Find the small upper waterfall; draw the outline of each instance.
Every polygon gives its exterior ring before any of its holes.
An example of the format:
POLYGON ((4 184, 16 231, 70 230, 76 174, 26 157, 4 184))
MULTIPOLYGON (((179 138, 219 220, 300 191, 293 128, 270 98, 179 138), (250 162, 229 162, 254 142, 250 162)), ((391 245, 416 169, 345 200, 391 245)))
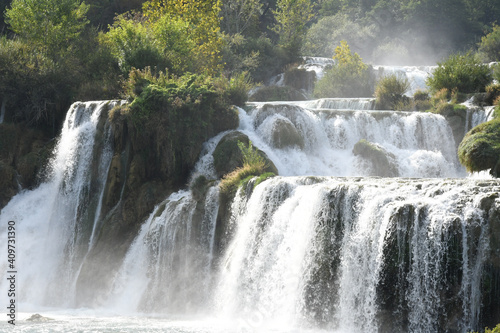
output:
MULTIPOLYGON (((430 113, 381 111, 363 111, 307 108, 301 105, 321 104, 317 102, 300 102, 295 104, 271 103, 254 103, 248 112, 241 111, 241 130, 260 148, 265 151, 277 167, 281 175, 291 176, 296 175, 363 176, 375 175, 371 166, 352 152, 357 142, 364 139, 377 144, 387 151, 397 170, 397 175, 404 177, 458 177, 465 176, 465 172, 459 164, 456 156, 455 145, 450 127, 444 117, 430 113), (281 135, 283 124, 296 131, 300 139, 295 144, 282 148, 276 148, 276 141, 281 135)), ((357 102, 365 103, 365 99, 357 102)))

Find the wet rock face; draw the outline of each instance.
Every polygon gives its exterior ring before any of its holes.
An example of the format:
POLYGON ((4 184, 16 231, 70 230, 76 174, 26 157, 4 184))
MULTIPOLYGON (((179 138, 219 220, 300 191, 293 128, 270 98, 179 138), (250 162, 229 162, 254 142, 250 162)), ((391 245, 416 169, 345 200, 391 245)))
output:
POLYGON ((100 228, 95 245, 90 251, 82 267, 77 284, 77 299, 80 306, 91 306, 96 305, 109 288, 113 275, 119 268, 125 255, 137 233, 141 225, 157 204, 162 201, 170 194, 178 190, 187 184, 189 175, 198 158, 203 142, 221 131, 233 129, 238 126, 238 116, 233 108, 210 112, 202 109, 189 112, 175 114, 176 118, 166 110, 154 110, 147 122, 138 126, 127 116, 127 105, 121 110, 114 110, 110 121, 112 128, 112 137, 114 150, 103 195, 100 228), (99 277, 100 285, 90 288, 87 282, 99 277), (198 119, 199 113, 203 114, 203 120, 198 119))
POLYGON ((0 176, 0 205, 0 209, 4 207, 10 200, 15 195, 22 189, 31 189, 37 186, 41 178, 40 173, 48 162, 55 142, 49 138, 45 137, 41 131, 27 128, 22 124, 16 124, 4 123, 0 125, 0 176))
POLYGON ((370 175, 374 176, 389 177, 398 177, 398 172, 397 167, 395 161, 395 156, 389 152, 379 145, 368 141, 363 139, 356 143, 353 149, 354 155, 359 156, 371 164, 370 175))

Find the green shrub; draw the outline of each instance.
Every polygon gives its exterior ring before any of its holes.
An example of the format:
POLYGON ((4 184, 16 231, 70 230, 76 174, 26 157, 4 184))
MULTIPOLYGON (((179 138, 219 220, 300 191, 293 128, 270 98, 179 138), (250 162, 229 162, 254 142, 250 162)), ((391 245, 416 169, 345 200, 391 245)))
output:
POLYGON ((405 77, 400 76, 393 74, 384 77, 380 79, 375 88, 376 106, 377 109, 392 110, 402 110, 402 108, 405 108, 405 104, 409 105, 409 98, 404 95, 408 90, 410 86, 409 80, 405 77))
POLYGON ((228 76, 232 76, 236 73, 244 72, 248 72, 254 82, 266 82, 274 76, 282 72, 287 65, 296 60, 288 53, 286 49, 273 43, 269 38, 262 36, 257 38, 251 37, 244 37, 240 35, 234 35, 230 36, 224 36, 226 42, 222 52, 224 67, 224 73, 228 76))
POLYGON ((314 90, 314 95, 318 98, 341 97, 369 97, 373 95, 374 78, 370 67, 363 63, 361 57, 356 53, 352 53, 346 42, 342 41, 340 46, 336 48, 334 57, 336 64, 330 69, 326 71, 324 75, 317 83, 314 90))
POLYGON ((491 169, 490 173, 495 176, 499 176, 500 138, 500 119, 496 119, 483 123, 475 127, 467 133, 458 148, 458 156, 461 164, 464 165, 469 172, 473 172, 491 169))
POLYGON ((500 64, 496 64, 492 66, 493 74, 493 79, 494 79, 499 82, 500 82, 500 64))
POLYGON ((471 53, 463 55, 458 54, 452 55, 442 63, 438 63, 438 67, 434 70, 433 75, 427 79, 427 84, 434 93, 442 89, 446 89, 449 91, 455 91, 461 93, 469 93, 484 92, 486 87, 492 80, 491 70, 488 65, 481 63, 476 56, 471 53))

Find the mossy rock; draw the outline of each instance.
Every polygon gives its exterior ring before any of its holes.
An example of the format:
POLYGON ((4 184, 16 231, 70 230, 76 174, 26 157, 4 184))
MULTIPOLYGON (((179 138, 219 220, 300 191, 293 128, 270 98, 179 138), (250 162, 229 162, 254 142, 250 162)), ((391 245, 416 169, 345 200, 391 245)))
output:
POLYGON ((353 149, 354 156, 359 156, 370 162, 372 165, 372 171, 371 175, 375 176, 386 177, 398 177, 398 171, 397 167, 395 163, 395 156, 386 150, 381 146, 363 139, 356 143, 353 149))
MULTIPOLYGON (((237 142, 241 142, 248 146, 250 141, 247 135, 237 131, 226 134, 222 139, 221 139, 213 153, 214 165, 217 175, 220 178, 234 170, 243 166, 243 157, 237 142)), ((277 169, 273 162, 269 159, 265 153, 258 149, 259 154, 264 157, 268 166, 265 172, 271 172, 278 174, 277 169)))
POLYGON ((470 172, 480 171, 490 169, 490 173, 497 178, 500 174, 500 119, 495 119, 488 122, 480 124, 467 133, 460 144, 458 150, 458 154, 460 162, 470 172))
POLYGON ((292 122, 287 119, 279 118, 274 120, 272 125, 271 144, 273 146, 276 148, 298 147, 302 149, 304 148, 304 139, 300 133, 296 128, 292 122))

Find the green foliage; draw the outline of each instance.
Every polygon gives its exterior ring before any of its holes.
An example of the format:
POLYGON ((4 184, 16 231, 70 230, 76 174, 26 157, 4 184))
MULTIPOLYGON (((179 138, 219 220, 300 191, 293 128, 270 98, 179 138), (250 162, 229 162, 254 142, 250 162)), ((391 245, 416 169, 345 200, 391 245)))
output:
POLYGON ((193 59, 189 54, 194 50, 195 45, 194 41, 188 39, 184 31, 187 29, 187 23, 181 21, 171 20, 165 16, 153 22, 146 21, 139 16, 123 15, 117 17, 116 21, 110 28, 108 32, 100 36, 101 42, 110 48, 123 73, 126 74, 133 68, 143 69, 147 67, 152 67, 159 71, 168 68, 171 73, 181 74, 188 70, 195 70, 193 59))
POLYGON ((279 36, 279 43, 285 48, 294 56, 298 56, 301 48, 306 31, 306 25, 312 17, 312 4, 310 0, 277 0, 276 4, 276 8, 273 12, 275 16, 276 24, 273 29, 279 36))
POLYGON ((391 74, 380 79, 375 88, 376 106, 377 109, 392 110, 401 110, 401 108, 405 102, 409 102, 409 98, 404 95, 408 90, 410 86, 410 82, 406 77, 402 77, 395 74, 391 74))
POLYGON ((342 41, 340 46, 335 49, 334 59, 337 63, 332 68, 326 71, 322 79, 317 82, 314 92, 315 96, 320 98, 329 97, 370 97, 373 93, 373 89, 374 79, 371 70, 367 65, 363 63, 361 57, 356 53, 352 53, 346 42, 342 41))
POLYGON ((452 55, 442 63, 438 63, 438 67, 434 71, 432 76, 427 79, 427 84, 432 91, 436 92, 442 89, 447 89, 450 91, 456 91, 462 93, 472 93, 485 91, 485 87, 492 81, 491 69, 487 65, 481 63, 476 56, 471 53, 463 55, 458 54, 452 55))
POLYGON ((488 35, 482 37, 479 46, 479 52, 484 55, 487 61, 500 61, 500 26, 494 24, 492 30, 488 35))
POLYGON ((376 38, 378 33, 377 25, 371 24, 364 24, 359 21, 351 19, 348 14, 341 12, 333 16, 329 16, 319 19, 317 23, 313 24, 307 32, 302 51, 304 55, 329 57, 335 52, 335 48, 344 40, 350 45, 356 45, 355 51, 358 52, 364 50, 364 46, 371 45, 376 38))
POLYGON ((283 72, 286 65, 293 61, 292 57, 283 47, 274 44, 269 38, 262 36, 256 38, 252 37, 232 36, 225 39, 229 42, 224 49, 223 53, 225 65, 224 71, 228 77, 236 73, 247 71, 250 75, 254 82, 263 82, 267 81, 273 76, 283 72))
POLYGON ((258 150, 254 148, 251 141, 250 140, 248 146, 246 146, 243 142, 239 141, 238 146, 241 152, 243 161, 243 166, 248 165, 264 165, 264 169, 266 166, 267 168, 265 160, 261 155, 258 150))
POLYGON ((237 34, 246 34, 247 30, 251 31, 256 29, 261 11, 262 5, 259 0, 226 0, 222 2, 221 14, 222 16, 222 29, 225 33, 230 35, 237 34))
POLYGON ((63 48, 67 48, 81 33, 88 22, 86 15, 88 10, 88 6, 80 0, 13 0, 11 4, 11 8, 7 9, 5 13, 6 20, 12 30, 21 37, 53 56, 63 48))
POLYGON ((228 79, 224 76, 214 79, 214 84, 218 91, 228 100, 230 104, 242 107, 244 106, 248 99, 248 94, 250 90, 254 86, 250 77, 247 72, 243 72, 228 79))
POLYGON ((210 1, 186 0, 150 0, 145 3, 143 7, 144 13, 150 22, 154 22, 163 19, 183 22, 186 26, 184 33, 187 39, 191 40, 195 43, 196 47, 191 50, 191 55, 198 61, 197 65, 201 72, 205 72, 211 74, 217 73, 222 68, 220 51, 222 50, 223 40, 220 31, 220 12, 221 4, 220 0, 210 1))
POLYGON ((500 150, 500 119, 495 119, 484 123, 483 123, 475 127, 467 133, 458 148, 458 156, 461 164, 464 165, 469 172, 482 171, 482 170, 491 169, 490 173, 498 177, 498 173, 500 150))
POLYGON ((243 166, 224 176, 220 184, 220 189, 222 194, 228 196, 234 195, 234 194, 239 186, 243 186, 253 177, 260 176, 264 174, 268 165, 265 160, 260 154, 258 150, 253 147, 251 141, 250 141, 247 147, 243 142, 238 142, 238 147, 239 147, 243 157, 243 166))

